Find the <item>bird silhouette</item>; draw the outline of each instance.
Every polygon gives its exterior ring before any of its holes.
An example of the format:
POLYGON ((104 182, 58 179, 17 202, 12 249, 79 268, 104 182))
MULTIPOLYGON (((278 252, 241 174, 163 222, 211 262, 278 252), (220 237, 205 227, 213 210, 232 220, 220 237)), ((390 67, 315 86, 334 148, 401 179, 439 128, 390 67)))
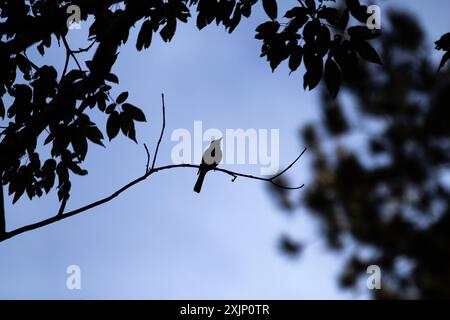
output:
POLYGON ((217 167, 220 162, 221 162, 222 158, 222 152, 220 143, 222 138, 216 140, 212 140, 210 145, 205 151, 202 158, 202 162, 199 168, 197 181, 194 187, 194 192, 200 193, 206 174, 211 170, 217 167))

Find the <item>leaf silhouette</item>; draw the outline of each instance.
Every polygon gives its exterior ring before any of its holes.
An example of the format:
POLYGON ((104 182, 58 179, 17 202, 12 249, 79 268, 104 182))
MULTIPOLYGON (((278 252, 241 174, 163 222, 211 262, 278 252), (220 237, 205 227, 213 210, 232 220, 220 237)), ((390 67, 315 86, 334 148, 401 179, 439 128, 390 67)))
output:
POLYGON ((132 118, 125 113, 122 113, 118 116, 120 116, 120 128, 123 134, 128 137, 132 140, 137 143, 136 137, 136 133, 134 123, 132 118))
POLYGON ((150 20, 147 20, 143 22, 142 26, 138 35, 136 46, 137 50, 140 51, 144 48, 146 49, 149 48, 152 40, 152 32, 153 34, 152 28, 152 24, 150 20))
POLYGON ((305 55, 305 65, 307 69, 307 71, 304 76, 304 89, 309 88, 309 90, 313 90, 319 83, 322 77, 323 71, 323 62, 321 57, 317 56, 313 56, 309 57, 305 55))
POLYGON ((264 10, 269 17, 270 18, 274 21, 277 17, 278 13, 278 8, 276 0, 264 0, 262 1, 264 10))
POLYGON ((368 42, 364 41, 357 41, 352 43, 354 44, 356 50, 357 50, 358 54, 366 60, 377 64, 382 64, 381 60, 377 52, 376 51, 368 42))
POLYGON ((311 14, 314 13, 315 13, 316 9, 316 5, 315 0, 307 0, 305 1, 306 5, 306 6, 311 14))
POLYGON ((117 105, 118 104, 121 104, 125 102, 127 99, 129 95, 129 93, 127 92, 122 92, 118 97, 116 100, 117 105))
POLYGON ((358 41, 365 40, 370 40, 375 38, 379 36, 380 35, 378 31, 374 30, 370 30, 370 29, 364 26, 355 26, 354 27, 350 27, 347 31, 352 40, 358 41))
POLYGON ((114 139, 118 134, 120 130, 120 121, 119 114, 115 111, 113 111, 108 118, 107 123, 107 134, 110 140, 114 139))
POLYGON ((127 114, 133 119, 137 121, 143 122, 147 121, 146 120, 145 114, 142 111, 142 110, 133 105, 128 103, 124 103, 122 106, 123 111, 127 114))
POLYGON ((294 44, 295 45, 291 45, 290 50, 289 69, 290 67, 291 72, 293 72, 297 70, 300 65, 302 61, 303 51, 302 47, 300 45, 294 44))
POLYGON ((350 15, 349 9, 347 7, 342 14, 342 15, 339 20, 338 25, 340 30, 345 30, 347 27, 349 21, 350 15))
POLYGON ((162 41, 168 42, 172 39, 175 33, 177 24, 175 18, 171 19, 169 19, 166 24, 160 32, 161 38, 164 40, 162 41))

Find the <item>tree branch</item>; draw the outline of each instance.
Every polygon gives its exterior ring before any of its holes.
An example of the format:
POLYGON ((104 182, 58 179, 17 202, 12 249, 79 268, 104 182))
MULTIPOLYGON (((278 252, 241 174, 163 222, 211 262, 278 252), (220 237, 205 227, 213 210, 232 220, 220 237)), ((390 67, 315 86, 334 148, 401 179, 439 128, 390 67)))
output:
POLYGON ((63 42, 66 49, 66 51, 67 55, 72 56, 72 57, 77 65, 78 68, 81 72, 82 70, 82 68, 76 56, 74 50, 73 52, 69 45, 67 41, 66 36, 62 36, 63 42))
POLYGON ((307 149, 305 148, 295 160, 287 167, 269 180, 273 181, 284 174, 285 173, 301 158, 306 151, 307 149))
MULTIPOLYGON (((63 199, 63 202, 57 215, 42 221, 21 227, 12 231, 0 233, 0 243, 11 238, 29 231, 35 230, 54 223, 60 221, 89 210, 111 201, 132 187, 141 182, 144 181, 152 175, 159 172, 179 168, 188 168, 199 169, 201 165, 185 164, 177 164, 164 166, 155 168, 156 159, 165 129, 165 108, 164 95, 162 95, 163 124, 153 159, 152 167, 149 170, 150 154, 146 145, 144 144, 147 156, 146 172, 138 178, 130 182, 110 195, 97 201, 72 211, 62 213, 65 207, 67 199, 63 199)), ((233 182, 239 177, 267 182, 272 184, 280 188, 288 190, 297 190, 303 188, 304 184, 299 186, 291 187, 283 186, 275 182, 276 179, 288 171, 302 156, 306 151, 306 147, 295 160, 279 173, 272 177, 267 178, 241 173, 219 168, 217 167, 211 170, 212 171, 224 173, 232 177, 233 182)))
POLYGON ((75 54, 83 53, 87 52, 93 47, 96 42, 96 40, 93 40, 89 46, 85 48, 80 48, 77 50, 72 50, 72 53, 75 54))
POLYGON ((65 62, 61 78, 61 80, 64 79, 65 75, 66 75, 69 63, 70 57, 70 52, 66 50, 66 55, 65 62))
POLYGON ((61 79, 63 79, 67 72, 69 61, 71 56, 73 57, 81 71, 81 67, 75 55, 78 54, 87 52, 93 47, 96 42, 95 40, 91 42, 91 43, 88 47, 84 48, 80 48, 77 50, 72 50, 68 44, 66 37, 64 35, 63 39, 64 45, 66 49, 66 56, 65 63, 61 79))
POLYGON ((60 208, 58 212, 58 215, 63 215, 66 207, 69 196, 67 196, 69 195, 65 196, 61 202, 60 208))
MULTIPOLYGON (((48 219, 32 224, 19 228, 10 232, 6 232, 2 237, 0 234, 0 242, 4 241, 20 234, 46 226, 58 221, 60 221, 89 210, 111 201, 132 187, 150 177, 152 174, 163 171, 178 168, 193 168, 198 170, 200 165, 182 164, 176 165, 169 165, 152 169, 148 172, 119 189, 109 196, 75 210, 62 214, 57 215, 48 219)), ((229 175, 233 177, 242 177, 257 180, 269 182, 281 188, 291 190, 295 190, 303 188, 303 184, 297 187, 287 187, 276 184, 271 180, 274 178, 264 178, 236 172, 219 168, 216 168, 211 171, 221 172, 229 175)))

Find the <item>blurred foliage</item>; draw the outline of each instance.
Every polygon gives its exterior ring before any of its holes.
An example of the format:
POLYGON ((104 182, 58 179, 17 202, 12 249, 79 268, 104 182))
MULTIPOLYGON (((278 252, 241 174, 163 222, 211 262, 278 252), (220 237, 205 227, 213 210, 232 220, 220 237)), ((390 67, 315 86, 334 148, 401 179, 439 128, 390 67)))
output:
MULTIPOLYGON (((349 288, 365 288, 366 270, 369 265, 379 265, 382 272, 382 290, 370 291, 374 298, 450 298, 450 125, 450 75, 448 71, 437 73, 430 58, 431 53, 425 44, 425 37, 421 27, 413 17, 397 12, 389 12, 389 27, 384 27, 383 36, 376 44, 384 63, 382 67, 364 64, 354 73, 345 73, 342 92, 338 99, 333 99, 324 90, 322 96, 322 116, 320 121, 308 125, 302 129, 303 140, 309 147, 312 164, 313 178, 302 193, 300 204, 308 207, 314 216, 320 220, 323 234, 331 249, 346 251, 346 265, 342 271, 340 280, 341 286, 349 288)), ((439 48, 445 48, 445 38, 437 44, 439 48)))

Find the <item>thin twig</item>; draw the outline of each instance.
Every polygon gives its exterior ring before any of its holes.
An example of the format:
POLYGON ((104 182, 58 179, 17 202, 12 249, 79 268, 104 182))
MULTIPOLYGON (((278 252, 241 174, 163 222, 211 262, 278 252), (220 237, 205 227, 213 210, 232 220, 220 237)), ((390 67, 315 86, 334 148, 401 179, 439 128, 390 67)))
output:
POLYGON ((63 71, 61 78, 61 80, 64 78, 67 72, 69 62, 70 58, 70 54, 69 51, 66 51, 66 56, 65 63, 63 71))
MULTIPOLYGON (((303 188, 304 186, 303 184, 299 186, 291 187, 283 186, 274 182, 273 179, 275 178, 268 178, 241 173, 229 170, 216 167, 216 168, 210 170, 212 171, 225 173, 225 174, 229 175, 235 179, 238 177, 240 177, 272 183, 282 189, 291 190, 295 190, 303 188)), ((165 170, 173 169, 178 168, 192 168, 199 169, 200 167, 199 165, 185 164, 178 164, 174 165, 169 165, 152 169, 147 173, 150 175, 157 172, 165 170)))
POLYGON ((75 51, 70 48, 65 37, 63 37, 64 44, 66 49, 66 58, 61 80, 65 75, 66 74, 70 58, 71 54, 72 55, 80 70, 81 70, 81 67, 78 61, 75 56, 75 54, 83 53, 89 51, 95 43, 96 41, 94 40, 89 46, 85 48, 81 48, 75 51))
POLYGON ((72 51, 73 54, 77 54, 86 52, 90 50, 96 42, 96 40, 93 40, 91 44, 88 47, 84 48, 79 48, 78 50, 72 51))
POLYGON ((23 59, 24 57, 25 61, 26 59, 27 61, 34 70, 35 68, 35 71, 39 71, 40 69, 37 65, 30 60, 23 52, 21 55, 23 59))
POLYGON ((70 54, 76 63, 79 70, 82 71, 83 71, 81 66, 74 52, 75 51, 72 51, 69 45, 65 36, 62 37, 64 45, 68 54, 70 54))
POLYGON ((165 113, 165 103, 164 94, 162 94, 162 103, 163 123, 162 128, 158 142, 156 147, 154 156, 152 164, 152 171, 155 167, 155 165, 159 149, 161 143, 165 128, 166 124, 165 113))
POLYGON ((65 196, 62 201, 60 207, 59 212, 58 210, 58 215, 63 215, 66 207, 67 203, 69 197, 67 196, 65 196))
POLYGON ((282 171, 276 175, 271 178, 270 180, 273 181, 277 178, 279 177, 289 170, 303 155, 306 152, 307 148, 305 148, 295 160, 287 167, 282 171))
POLYGON ((0 170, 0 237, 4 236, 6 232, 6 222, 5 211, 4 201, 3 178, 3 172, 4 171, 0 170))
POLYGON ((149 151, 146 144, 144 144, 144 146, 147 156, 146 171, 144 172, 148 173, 149 171, 150 157, 151 159, 149 151))

